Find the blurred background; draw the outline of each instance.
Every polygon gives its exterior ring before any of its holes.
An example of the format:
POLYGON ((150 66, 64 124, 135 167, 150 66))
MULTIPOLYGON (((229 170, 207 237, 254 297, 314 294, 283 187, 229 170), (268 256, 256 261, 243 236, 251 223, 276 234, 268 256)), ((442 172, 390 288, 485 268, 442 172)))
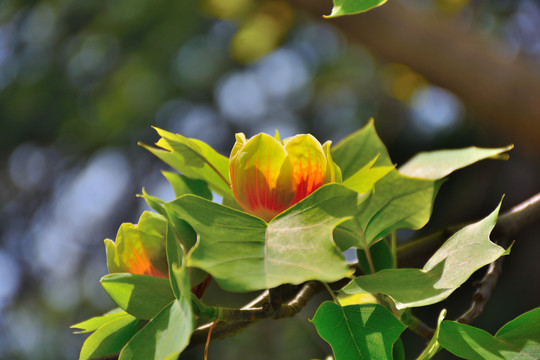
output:
MULTIPOLYGON (((76 359, 85 335, 72 335, 69 325, 110 310, 113 306, 97 280, 107 273, 103 238, 114 238, 121 222, 136 222, 146 204, 136 196, 144 186, 149 193, 169 201, 175 196, 160 171, 168 168, 136 144, 158 141, 152 125, 206 141, 227 156, 237 133, 280 132, 283 137, 308 131, 322 141, 338 141, 372 118, 395 163, 401 164, 418 151, 474 145, 492 147, 516 144, 508 162, 486 161, 452 175, 439 194, 428 230, 487 216, 505 193, 503 211, 540 191, 540 1, 530 0, 394 0, 365 14, 332 20, 321 17, 331 12, 332 0, 191 0, 169 1, 133 0, 0 0, 0 359, 76 359)), ((210 345, 210 359, 299 359, 322 358, 331 352, 310 323, 319 297, 294 319, 261 322, 242 334, 210 345)), ((540 305, 539 224, 520 234, 505 264, 501 280, 483 314, 474 324, 492 332, 516 316, 540 305)), ((469 282, 446 302, 418 311, 419 316, 432 326, 441 307, 449 307, 449 318, 455 318, 468 307, 474 287, 469 282)), ((420 353, 425 341, 406 333, 408 359, 420 353)), ((223 303, 248 301, 249 295, 233 301, 213 286, 209 291, 223 303)), ((202 359, 200 347, 185 354, 182 359, 202 359)), ((438 359, 452 358, 442 352, 438 359)))

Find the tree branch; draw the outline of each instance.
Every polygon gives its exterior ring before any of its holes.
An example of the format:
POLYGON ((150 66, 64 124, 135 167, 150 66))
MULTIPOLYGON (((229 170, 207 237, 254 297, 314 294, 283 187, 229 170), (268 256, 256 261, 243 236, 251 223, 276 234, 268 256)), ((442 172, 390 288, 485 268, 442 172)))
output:
POLYGON ((473 296, 473 300, 470 308, 456 320, 459 322, 466 324, 470 324, 475 319, 482 314, 485 306, 495 288, 502 271, 503 258, 499 258, 498 260, 490 264, 486 273, 482 280, 481 279, 476 291, 473 296))
MULTIPOLYGON (((263 319, 270 318, 279 319, 293 316, 300 312, 312 297, 321 292, 324 288, 320 282, 314 281, 309 281, 301 286, 293 298, 285 304, 281 304, 280 308, 276 310, 270 306, 270 291, 263 292, 258 298, 240 309, 236 310, 235 314, 225 319, 229 323, 219 322, 214 329, 212 333, 212 340, 222 339, 233 335, 263 319)), ((212 322, 198 327, 193 333, 188 348, 191 348, 205 343, 212 322)))

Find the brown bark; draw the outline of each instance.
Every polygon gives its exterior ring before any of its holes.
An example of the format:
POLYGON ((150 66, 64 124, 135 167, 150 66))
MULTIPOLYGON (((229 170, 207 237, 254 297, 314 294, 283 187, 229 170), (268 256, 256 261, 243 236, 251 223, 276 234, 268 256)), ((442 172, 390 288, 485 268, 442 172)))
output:
MULTIPOLYGON (((467 28, 454 19, 436 14, 430 11, 406 7, 397 0, 390 0, 385 5, 365 13, 325 20, 342 30, 349 40, 363 45, 382 59, 407 65, 434 83, 451 91, 461 99, 485 126, 491 128, 504 135, 509 141, 540 154, 540 67, 522 58, 509 59, 509 52, 505 51, 504 44, 472 28, 467 28)), ((328 0, 290 0, 298 9, 317 17, 330 13, 332 2, 328 0)))

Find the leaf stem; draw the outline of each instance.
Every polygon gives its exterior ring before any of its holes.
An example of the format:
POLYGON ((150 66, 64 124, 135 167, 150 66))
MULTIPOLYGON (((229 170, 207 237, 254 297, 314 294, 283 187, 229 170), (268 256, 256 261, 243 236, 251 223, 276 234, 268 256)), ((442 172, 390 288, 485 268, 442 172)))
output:
POLYGON ((369 246, 363 232, 360 224, 357 218, 355 216, 354 221, 358 229, 358 233, 361 238, 364 248, 366 255, 367 260, 372 274, 376 272, 375 269, 374 263, 370 252, 369 246))
POLYGON ((418 335, 427 339, 431 339, 436 330, 430 327, 422 321, 412 314, 410 310, 403 314, 401 319, 404 324, 408 326, 409 329, 418 335))
POLYGON ((390 235, 390 243, 392 258, 392 262, 393 268, 397 268, 397 238, 396 231, 393 231, 390 235))
POLYGON ((333 299, 333 301, 336 305, 340 305, 338 300, 333 291, 326 282, 322 282, 322 283, 327 290, 330 294, 333 299))

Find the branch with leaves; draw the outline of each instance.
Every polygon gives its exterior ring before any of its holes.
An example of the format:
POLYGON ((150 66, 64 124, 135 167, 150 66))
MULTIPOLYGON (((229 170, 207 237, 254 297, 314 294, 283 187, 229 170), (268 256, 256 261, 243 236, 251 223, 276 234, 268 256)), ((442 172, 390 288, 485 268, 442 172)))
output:
MULTIPOLYGON (((402 228, 419 229, 428 222, 438 190, 447 176, 458 169, 488 158, 503 159, 512 146, 488 149, 474 147, 422 153, 396 168, 371 122, 333 147, 328 142, 322 145, 311 135, 300 135, 282 140, 262 133, 249 139, 240 134, 228 160, 200 141, 159 130, 158 148, 144 146, 180 172, 165 174, 178 198, 166 203, 144 192, 142 196, 155 212, 144 212, 137 224, 122 224, 115 241, 106 240, 107 262, 111 273, 101 279, 101 284, 118 306, 118 310, 75 325, 84 332, 92 332, 81 349, 81 359, 93 359, 116 354, 120 360, 175 358, 188 348, 236 334, 262 319, 293 317, 318 293, 328 289, 334 301, 322 303, 313 318, 316 332, 332 346, 336 360, 356 358, 400 358, 400 335, 407 328, 432 340, 426 352, 431 355, 441 345, 453 352, 452 345, 443 345, 439 338, 447 333, 447 321, 440 320, 437 329, 431 329, 412 314, 412 309, 437 303, 447 298, 476 271, 508 254, 506 249, 490 241, 489 236, 499 221, 497 234, 507 238, 539 216, 537 199, 498 218, 500 205, 485 219, 398 247, 395 231, 402 228), (209 278, 225 290, 233 292, 262 291, 261 295, 240 309, 208 305, 203 294, 209 278), (397 268, 399 264, 430 246, 437 248, 421 268, 397 268), (342 253, 349 248, 357 249, 358 264, 347 264, 342 253), (382 344, 366 340, 374 332, 384 340, 382 344), (222 195, 223 204, 211 202, 212 192, 222 195), (343 348, 343 340, 356 346, 343 348), (194 327, 195 320, 206 325, 194 327)), ((472 312, 476 317, 493 286, 496 271, 492 271, 481 284, 472 312)))

